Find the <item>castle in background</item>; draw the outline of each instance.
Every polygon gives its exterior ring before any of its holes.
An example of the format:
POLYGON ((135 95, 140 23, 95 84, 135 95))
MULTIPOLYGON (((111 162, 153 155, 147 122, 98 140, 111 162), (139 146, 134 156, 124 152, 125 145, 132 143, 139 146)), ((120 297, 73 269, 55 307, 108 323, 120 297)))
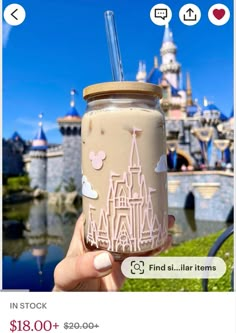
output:
POLYGON ((150 72, 147 74, 145 62, 139 61, 139 68, 136 77, 136 81, 145 82, 161 85, 163 96, 161 100, 161 105, 166 117, 167 152, 168 164, 169 169, 179 170, 189 167, 189 169, 202 167, 214 167, 223 161, 223 165, 229 163, 233 164, 234 118, 233 110, 229 119, 218 109, 218 107, 204 97, 203 107, 201 108, 197 100, 193 101, 190 74, 186 72, 186 83, 184 81, 180 63, 176 59, 177 48, 174 42, 173 35, 168 25, 165 28, 162 45, 160 50, 161 58, 161 64, 158 69, 158 58, 154 56, 154 65, 150 72))
POLYGON ((29 153, 23 156, 26 170, 29 174, 32 188, 38 188, 52 192, 63 190, 71 184, 79 192, 81 188, 81 151, 80 147, 81 143, 81 119, 75 107, 74 94, 75 96, 75 90, 71 90, 71 96, 70 109, 64 117, 56 119, 63 137, 63 141, 61 145, 49 145, 46 138, 43 128, 42 121, 39 122, 38 132, 32 142, 32 146, 29 153))
MULTIPOLYGON (((198 168, 202 166, 215 167, 220 162, 233 164, 234 117, 233 110, 229 119, 212 103, 205 98, 203 109, 192 97, 192 90, 189 72, 187 74, 185 87, 181 67, 177 61, 176 56, 177 47, 174 43, 173 35, 170 28, 166 25, 160 51, 162 63, 158 69, 158 59, 154 56, 154 65, 151 71, 147 73, 145 63, 140 60, 136 80, 142 82, 147 82, 160 85, 163 91, 163 97, 160 102, 166 117, 167 152, 168 168, 176 170, 198 168)), ((62 190, 72 181, 79 192, 81 185, 81 118, 75 107, 74 92, 72 89, 70 109, 64 117, 57 119, 60 131, 63 137, 62 145, 53 145, 48 143, 43 128, 42 121, 39 122, 38 132, 33 140, 32 145, 20 143, 21 139, 18 133, 8 140, 3 140, 3 171, 6 175, 15 174, 17 169, 19 175, 22 171, 23 163, 30 177, 32 188, 37 187, 51 192, 62 190), (13 173, 11 168, 17 164, 13 173), (13 157, 17 155, 17 160, 13 157)))

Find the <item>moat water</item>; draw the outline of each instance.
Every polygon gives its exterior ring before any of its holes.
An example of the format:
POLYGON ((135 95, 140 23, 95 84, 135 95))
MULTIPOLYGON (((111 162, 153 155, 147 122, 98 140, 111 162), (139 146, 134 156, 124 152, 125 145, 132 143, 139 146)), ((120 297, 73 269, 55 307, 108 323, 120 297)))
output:
MULTIPOLYGON (((77 219, 81 211, 81 206, 69 206, 61 208, 50 207, 46 200, 36 201, 27 203, 4 205, 3 216, 3 289, 23 289, 33 291, 51 291, 54 285, 53 274, 55 267, 64 257, 67 251, 77 219)), ((226 224, 217 222, 199 221, 194 221, 194 210, 173 209, 169 208, 169 214, 173 214, 176 218, 176 224, 174 230, 173 247, 185 241, 212 233, 224 228, 226 224)))

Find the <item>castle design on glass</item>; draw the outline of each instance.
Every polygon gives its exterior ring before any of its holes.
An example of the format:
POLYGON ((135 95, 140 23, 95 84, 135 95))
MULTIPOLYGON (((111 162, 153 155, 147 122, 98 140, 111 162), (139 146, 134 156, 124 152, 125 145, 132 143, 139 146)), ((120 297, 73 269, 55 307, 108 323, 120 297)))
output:
POLYGON ((167 212, 163 213, 163 221, 159 221, 157 215, 153 213, 152 193, 158 190, 147 185, 141 166, 136 137, 136 133, 142 131, 141 129, 133 128, 132 139, 129 161, 128 170, 121 175, 114 172, 110 172, 109 185, 107 199, 107 209, 100 209, 100 215, 98 224, 93 217, 93 213, 96 209, 90 203, 89 208, 89 214, 87 238, 87 242, 99 248, 106 248, 110 251, 128 253, 144 251, 151 248, 156 249, 167 236, 167 229, 165 221, 167 212))

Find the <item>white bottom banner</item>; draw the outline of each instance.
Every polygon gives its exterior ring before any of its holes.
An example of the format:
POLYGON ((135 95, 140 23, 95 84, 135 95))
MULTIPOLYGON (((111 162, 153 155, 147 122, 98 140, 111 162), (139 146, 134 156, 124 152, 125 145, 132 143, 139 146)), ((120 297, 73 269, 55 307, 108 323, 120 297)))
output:
POLYGON ((0 297, 0 308, 1 312, 0 331, 4 333, 16 332, 49 332, 53 333, 76 332, 113 333, 137 333, 141 332, 154 333, 158 332, 171 333, 190 333, 208 332, 221 333, 227 331, 227 333, 235 332, 236 295, 234 292, 228 293, 114 293, 110 292, 106 293, 37 293, 15 293, 1 292, 0 297))

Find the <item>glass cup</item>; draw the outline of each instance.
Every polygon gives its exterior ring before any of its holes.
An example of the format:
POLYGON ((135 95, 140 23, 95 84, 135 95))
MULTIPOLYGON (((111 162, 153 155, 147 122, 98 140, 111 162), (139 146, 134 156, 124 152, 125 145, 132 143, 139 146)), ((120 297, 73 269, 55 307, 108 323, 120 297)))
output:
POLYGON ((137 82, 108 82, 90 86, 84 89, 83 95, 87 103, 87 109, 82 120, 82 182, 83 210, 86 219, 85 232, 86 245, 90 248, 107 250, 113 253, 114 257, 118 260, 131 255, 140 255, 159 248, 165 243, 168 234, 167 173, 165 121, 164 114, 160 109, 159 102, 161 96, 161 88, 155 85, 137 82))

